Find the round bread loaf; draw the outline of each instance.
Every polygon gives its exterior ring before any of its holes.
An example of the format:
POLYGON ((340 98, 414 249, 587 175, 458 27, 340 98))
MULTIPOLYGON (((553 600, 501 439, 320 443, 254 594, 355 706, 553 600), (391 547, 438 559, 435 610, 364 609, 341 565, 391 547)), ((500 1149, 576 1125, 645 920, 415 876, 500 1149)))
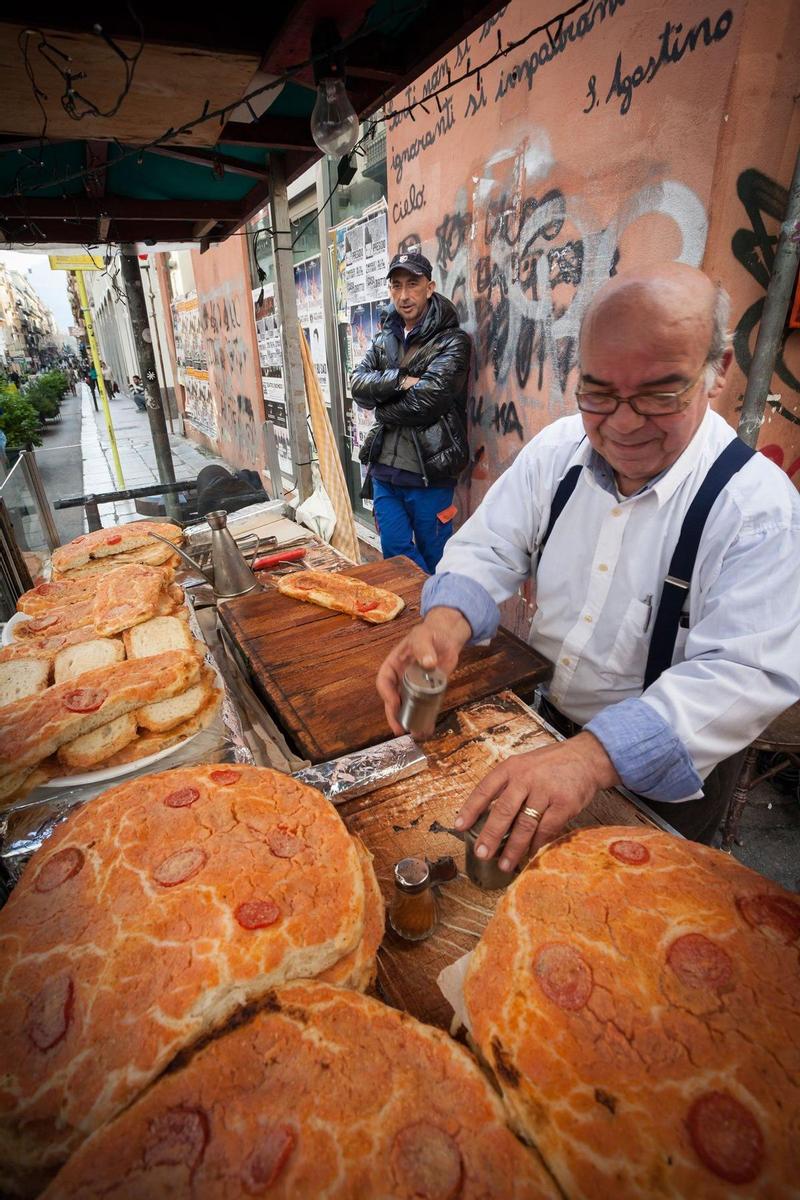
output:
POLYGON ((604 827, 574 833, 542 850, 501 901, 473 956, 465 984, 465 1001, 475 1043, 495 1072, 514 1126, 538 1148, 563 1190, 572 1200, 653 1196, 675 1198, 790 1197, 800 1182, 800 901, 722 853, 654 830, 604 827))
POLYGON ((257 1196, 303 1200, 540 1200, 558 1195, 534 1153, 522 1146, 505 1126, 501 1104, 472 1058, 447 1035, 364 996, 317 982, 286 987, 271 994, 263 1012, 199 1050, 180 1071, 166 1075, 139 1101, 79 1150, 45 1194, 48 1200, 116 1196, 137 1200, 184 1196, 202 1200, 257 1196))
POLYGON ((356 948, 332 966, 317 976, 320 981, 336 986, 366 991, 374 985, 377 972, 377 955, 385 930, 385 907, 383 897, 372 864, 372 856, 360 838, 355 837, 354 840, 364 874, 365 902, 364 926, 362 936, 356 948))
POLYGON ((350 953, 362 940, 365 914, 365 864, 335 810, 317 791, 274 771, 236 765, 202 765, 146 776, 110 790, 73 814, 33 856, 0 918, 0 1191, 31 1195, 90 1133, 132 1101, 180 1051, 225 1022, 234 1012, 290 979, 314 977, 350 953))

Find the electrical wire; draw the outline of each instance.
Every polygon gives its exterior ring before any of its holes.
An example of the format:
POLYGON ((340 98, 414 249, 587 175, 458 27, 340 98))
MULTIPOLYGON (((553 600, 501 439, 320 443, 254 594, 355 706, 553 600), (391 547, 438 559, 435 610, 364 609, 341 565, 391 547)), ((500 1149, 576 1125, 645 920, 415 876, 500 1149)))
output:
MULTIPOLYGON (((280 76, 224 106, 211 111, 207 100, 200 116, 177 128, 171 127, 156 138, 136 148, 128 149, 111 164, 88 169, 84 168, 30 189, 30 194, 48 187, 57 187, 97 172, 128 158, 143 154, 149 149, 164 144, 208 121, 216 119, 224 126, 227 115, 241 105, 249 105, 251 101, 288 82, 310 66, 330 55, 332 51, 328 49, 290 68, 280 76)), ((466 70, 456 77, 449 70, 447 81, 420 101, 414 101, 398 109, 387 109, 380 117, 372 118, 375 124, 410 114, 421 108, 427 112, 426 102, 432 100, 438 101, 438 97, 468 79, 478 76, 494 63, 523 46, 533 37, 545 31, 552 42, 561 35, 565 19, 586 6, 591 0, 578 0, 573 5, 531 29, 521 37, 504 45, 498 30, 498 50, 474 67, 468 58, 466 70), (551 25, 556 27, 555 39, 550 30, 551 25)), ((335 52, 343 52, 358 41, 376 32, 380 25, 366 29, 366 16, 358 30, 337 45, 335 52)), ((422 12, 428 7, 423 2, 411 12, 422 12)), ((11 198, 7 192, 3 198, 11 198)), ((389 14, 388 20, 396 14, 389 14)), ((388 89, 384 96, 389 97, 388 89)))

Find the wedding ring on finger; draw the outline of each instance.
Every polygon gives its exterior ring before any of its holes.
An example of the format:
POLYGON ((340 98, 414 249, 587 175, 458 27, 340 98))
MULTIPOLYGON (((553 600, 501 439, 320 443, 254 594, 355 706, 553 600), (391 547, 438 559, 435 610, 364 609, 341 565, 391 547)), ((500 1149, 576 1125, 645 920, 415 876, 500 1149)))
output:
POLYGON ((538 823, 542 819, 542 815, 536 808, 528 806, 524 806, 521 811, 527 816, 538 823))

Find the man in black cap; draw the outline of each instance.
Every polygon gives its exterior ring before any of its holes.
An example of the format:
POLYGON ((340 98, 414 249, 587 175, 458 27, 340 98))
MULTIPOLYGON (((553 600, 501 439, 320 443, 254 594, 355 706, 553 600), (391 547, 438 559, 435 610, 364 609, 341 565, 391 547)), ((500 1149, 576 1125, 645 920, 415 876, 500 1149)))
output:
POLYGON ((428 573, 433 573, 453 530, 455 484, 469 457, 466 424, 466 392, 470 355, 470 337, 458 327, 458 316, 452 303, 435 291, 430 261, 417 251, 395 254, 388 271, 391 304, 380 329, 351 378, 351 392, 358 405, 373 410, 376 422, 361 450, 361 462, 369 467, 365 496, 371 493, 384 556, 407 555, 428 573))

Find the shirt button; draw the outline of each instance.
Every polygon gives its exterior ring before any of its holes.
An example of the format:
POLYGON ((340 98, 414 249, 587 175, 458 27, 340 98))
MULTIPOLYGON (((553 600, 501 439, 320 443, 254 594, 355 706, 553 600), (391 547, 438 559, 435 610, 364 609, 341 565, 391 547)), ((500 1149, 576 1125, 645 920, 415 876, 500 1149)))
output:
POLYGON ((588 614, 584 616, 584 621, 588 623, 592 623, 593 622, 593 618, 592 616, 588 614))
POLYGON ((570 666, 571 664, 571 659, 568 657, 563 657, 561 660, 561 664, 565 666, 570 666))
POLYGON ((622 513, 622 509, 618 507, 611 510, 611 514, 614 518, 620 516, 622 513))
POLYGON ((608 565, 604 563, 602 563, 598 565, 598 569, 600 572, 604 572, 608 571, 608 565))

